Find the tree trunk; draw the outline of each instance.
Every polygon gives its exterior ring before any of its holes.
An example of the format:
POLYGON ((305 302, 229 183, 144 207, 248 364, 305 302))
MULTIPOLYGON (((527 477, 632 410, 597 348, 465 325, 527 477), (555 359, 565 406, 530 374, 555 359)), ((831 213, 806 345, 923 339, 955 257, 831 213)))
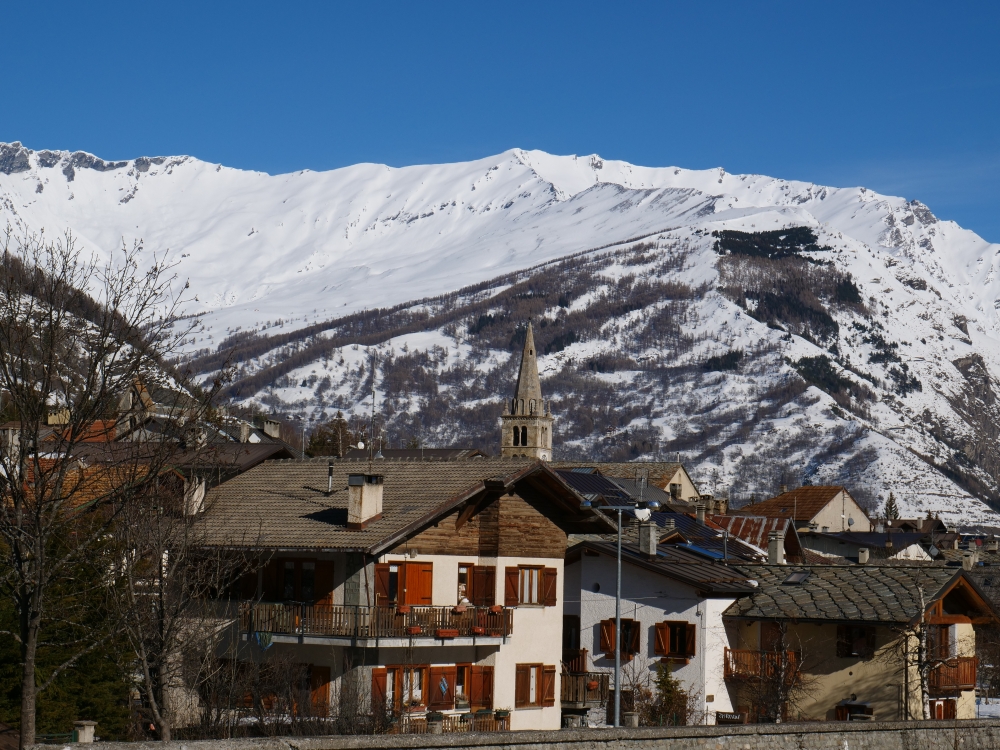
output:
POLYGON ((21 640, 22 664, 20 726, 19 734, 21 750, 35 743, 36 695, 35 663, 38 640, 38 617, 36 612, 29 612, 33 607, 23 607, 21 618, 21 640))

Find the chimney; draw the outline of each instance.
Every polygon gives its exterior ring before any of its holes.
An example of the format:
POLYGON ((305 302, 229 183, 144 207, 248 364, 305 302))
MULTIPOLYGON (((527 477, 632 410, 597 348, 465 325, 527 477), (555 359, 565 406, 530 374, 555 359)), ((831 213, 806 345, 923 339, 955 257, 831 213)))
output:
POLYGON ((664 535, 672 533, 676 530, 676 524, 675 520, 671 518, 666 520, 663 525, 662 529, 664 535))
POLYGON ((699 503, 695 505, 696 512, 696 516, 697 522, 701 525, 705 525, 706 511, 706 507, 704 503, 699 503))
POLYGON ((787 485, 785 484, 781 484, 780 487, 780 494, 783 494, 787 492, 787 485))
POLYGON ((768 564, 784 564, 783 545, 783 540, 781 532, 775 531, 771 531, 768 535, 768 564))
POLYGON ((991 538, 987 540, 984 547, 985 551, 992 552, 996 552, 1000 551, 1000 541, 995 538, 991 538))
POLYGON ((869 563, 869 548, 860 548, 858 551, 858 564, 864 565, 869 563))
POLYGON ((350 474, 348 478, 348 516, 347 527, 354 529, 363 529, 371 522, 382 517, 382 506, 384 479, 383 475, 371 474, 350 474))
POLYGON ((727 515, 728 511, 728 496, 724 495, 716 498, 716 508, 715 512, 719 515, 727 515))
POLYGON ((706 508, 706 512, 711 515, 715 515, 717 511, 716 510, 716 501, 714 497, 710 494, 702 494, 701 497, 701 502, 705 504, 706 508))
POLYGON ((964 552, 962 558, 962 564, 963 570, 968 571, 972 571, 974 564, 974 556, 972 552, 964 552))
POLYGON ((244 421, 240 421, 240 434, 239 443, 246 443, 249 441, 250 431, 250 424, 244 421))
POLYGON ((639 543, 640 551, 646 556, 651 559, 656 557, 659 534, 659 527, 650 521, 640 523, 639 528, 639 543))
POLYGON ((265 419, 263 429, 264 433, 269 436, 276 439, 280 437, 280 423, 275 420, 265 419))

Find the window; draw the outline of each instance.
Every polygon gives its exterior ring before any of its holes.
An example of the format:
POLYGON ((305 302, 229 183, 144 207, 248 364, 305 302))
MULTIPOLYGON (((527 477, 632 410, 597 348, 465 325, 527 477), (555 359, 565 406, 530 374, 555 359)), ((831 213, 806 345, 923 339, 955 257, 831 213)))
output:
POLYGON ((430 605, 432 601, 432 589, 433 573, 432 564, 427 562, 376 563, 375 570, 375 590, 377 606, 394 606, 398 604, 430 605))
POLYGON ((295 561, 285 561, 283 568, 283 579, 282 598, 285 600, 295 600, 295 561))
MULTIPOLYGON (((622 648, 622 655, 626 660, 630 660, 634 654, 639 653, 641 640, 641 624, 631 619, 621 618, 622 634, 621 640, 622 648)), ((600 627, 600 649, 608 659, 614 657, 616 642, 615 628, 616 624, 615 619, 601 620, 600 627)))
POLYGON ((392 665, 374 668, 372 672, 372 700, 374 710, 393 713, 413 709, 450 710, 454 708, 467 708, 473 710, 493 707, 493 668, 467 664, 452 666, 404 665, 392 665))
POLYGON ((868 659, 874 655, 875 647, 875 628, 871 627, 840 625, 837 628, 837 656, 842 658, 857 657, 868 659))
POLYGON ((513 429, 513 444, 515 447, 519 447, 521 443, 520 442, 520 428, 516 426, 513 429))
POLYGON ((684 621, 665 621, 654 625, 654 653, 661 656, 673 658, 677 657, 687 658, 695 655, 697 633, 695 625, 684 621))
POLYGON ((527 428, 526 426, 521 427, 521 446, 528 446, 527 428))
POLYGON ((470 598, 474 606, 494 606, 496 598, 496 570, 494 566, 477 566, 472 567, 472 592, 470 598))
POLYGON ((564 650, 574 650, 580 648, 580 617, 576 615, 563 615, 563 631, 562 646, 564 650))
POLYGON ((515 670, 515 708, 531 708, 555 705, 555 666, 538 664, 518 664, 515 670))
POLYGON ((558 594, 557 587, 557 579, 558 571, 553 568, 545 568, 533 566, 520 566, 505 568, 505 593, 504 602, 506 606, 533 605, 556 606, 558 594))
POLYGON ((949 659, 957 656, 957 646, 953 627, 948 625, 928 625, 927 642, 928 658, 933 659, 949 659))
POLYGON ((467 564, 459 564, 458 569, 457 602, 460 603, 464 600, 471 601, 472 587, 472 571, 474 566, 467 564))
POLYGON ((303 602, 310 602, 314 600, 315 592, 316 568, 316 562, 306 561, 301 564, 300 598, 303 602))

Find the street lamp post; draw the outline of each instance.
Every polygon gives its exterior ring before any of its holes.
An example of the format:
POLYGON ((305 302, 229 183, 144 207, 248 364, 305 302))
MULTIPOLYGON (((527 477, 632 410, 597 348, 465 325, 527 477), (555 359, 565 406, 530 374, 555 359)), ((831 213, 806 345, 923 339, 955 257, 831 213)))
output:
MULTIPOLYGON (((615 510, 617 514, 616 578, 615 619, 615 642, 614 646, 615 660, 615 690, 614 727, 621 727, 621 646, 622 642, 621 619, 622 521, 622 514, 625 507, 620 505, 613 508, 594 508, 590 500, 586 498, 581 504, 581 508, 592 508, 596 510, 615 510)), ((649 501, 641 501, 633 506, 637 513, 637 517, 642 521, 649 520, 652 511, 660 509, 660 503, 654 499, 649 501)))

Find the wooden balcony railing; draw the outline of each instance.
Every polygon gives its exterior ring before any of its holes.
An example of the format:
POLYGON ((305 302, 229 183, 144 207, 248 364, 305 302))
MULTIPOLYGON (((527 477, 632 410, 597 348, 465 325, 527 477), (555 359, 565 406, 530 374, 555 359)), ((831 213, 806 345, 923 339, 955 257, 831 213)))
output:
POLYGON ((563 708, 587 708, 602 705, 607 702, 609 694, 610 675, 606 673, 569 674, 564 672, 561 676, 561 704, 563 708))
POLYGON ((468 608, 458 613, 453 607, 411 606, 408 612, 401 612, 395 607, 381 607, 288 603, 242 602, 239 609, 241 628, 243 632, 361 638, 402 638, 505 637, 512 634, 513 612, 510 608, 492 612, 490 608, 468 608))
POLYGON ((790 682, 797 679, 799 670, 799 654, 794 651, 762 651, 734 649, 725 648, 724 657, 724 679, 783 679, 790 682))
POLYGON ((931 692, 936 694, 949 693, 975 689, 977 681, 977 657, 956 657, 931 669, 928 679, 928 686, 931 692))
MULTIPOLYGON (((510 730, 510 720, 509 716, 498 718, 493 714, 470 714, 460 715, 445 715, 442 724, 442 732, 446 734, 468 732, 501 732, 510 730)), ((404 715, 390 725, 389 734, 424 734, 428 733, 427 721, 425 717, 409 717, 404 715)))

